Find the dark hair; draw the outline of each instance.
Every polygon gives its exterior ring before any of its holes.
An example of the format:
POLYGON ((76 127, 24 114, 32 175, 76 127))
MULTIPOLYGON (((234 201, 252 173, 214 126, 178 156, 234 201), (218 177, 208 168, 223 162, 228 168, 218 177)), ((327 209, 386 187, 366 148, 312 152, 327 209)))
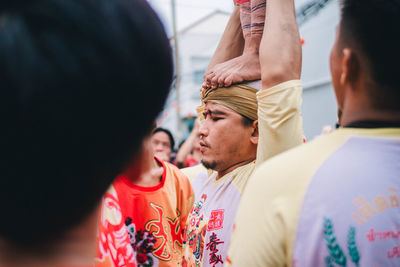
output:
POLYGON ((242 118, 242 122, 243 126, 248 127, 248 126, 252 126, 254 121, 254 120, 251 119, 243 115, 241 115, 242 118))
POLYGON ((400 88, 398 85, 399 74, 398 62, 400 62, 400 38, 400 31, 400 0, 342 0, 340 34, 341 42, 350 46, 363 56, 367 63, 368 75, 371 79, 373 83, 368 86, 369 97, 376 108, 391 110, 400 110, 400 88))
POLYGON ((3 1, 0 5, 0 78, 1 84, 0 107, 1 120, 0 143, 0 202, 2 206, 0 224, 0 236, 11 242, 28 248, 45 240, 54 241, 62 234, 80 223, 94 210, 108 186, 137 152, 144 137, 151 129, 152 123, 162 108, 169 91, 172 75, 172 61, 170 47, 163 26, 146 1, 118 0, 22 0, 16 1, 3 1))
POLYGON ((171 150, 173 151, 174 150, 175 142, 172 134, 169 130, 164 128, 159 127, 155 129, 154 130, 152 134, 153 134, 153 135, 158 132, 163 132, 167 134, 169 138, 171 146, 171 150))

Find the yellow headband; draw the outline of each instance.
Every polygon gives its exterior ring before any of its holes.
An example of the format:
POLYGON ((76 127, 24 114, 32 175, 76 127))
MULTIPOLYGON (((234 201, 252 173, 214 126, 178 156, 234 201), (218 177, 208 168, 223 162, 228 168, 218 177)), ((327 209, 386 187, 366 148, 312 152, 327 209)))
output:
POLYGON ((244 116, 252 120, 257 120, 257 101, 256 94, 258 90, 254 88, 244 84, 238 84, 225 88, 225 87, 214 89, 204 89, 201 94, 201 97, 203 105, 199 107, 198 112, 202 113, 204 109, 204 104, 208 102, 222 105, 229 108, 243 116, 244 116))

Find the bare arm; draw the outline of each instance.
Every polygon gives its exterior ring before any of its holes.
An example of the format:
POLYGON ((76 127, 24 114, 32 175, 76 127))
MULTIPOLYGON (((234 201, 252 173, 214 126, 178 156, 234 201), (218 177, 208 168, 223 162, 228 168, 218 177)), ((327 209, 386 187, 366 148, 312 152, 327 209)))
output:
POLYGON ((245 81, 257 80, 261 78, 259 58, 259 48, 264 27, 265 15, 265 8, 266 0, 250 0, 252 1, 237 5, 225 30, 224 34, 211 62, 203 78, 203 88, 214 88, 226 86, 227 87, 235 83, 239 83, 245 81))
POLYGON ((183 143, 178 152, 176 158, 176 162, 178 167, 181 168, 186 167, 185 164, 186 157, 190 154, 194 146, 194 143, 198 134, 198 119, 196 119, 194 126, 191 133, 184 143, 183 143))
POLYGON ((303 136, 301 112, 302 90, 300 81, 302 52, 298 29, 295 17, 294 4, 294 0, 268 0, 266 11, 267 19, 260 47, 260 58, 262 81, 262 90, 257 94, 258 104, 258 116, 259 138, 257 153, 257 165, 276 155, 294 147, 302 143, 303 136))
MULTIPOLYGON (((301 47, 294 9, 294 0, 267 0, 267 20, 260 48, 260 55, 263 89, 258 95, 259 127, 260 135, 257 154, 257 162, 268 159, 271 157, 302 143, 302 122, 300 114, 301 104, 301 84, 299 80, 301 73, 301 47)), ((288 204, 286 196, 280 195, 286 185, 283 182, 282 187, 276 187, 271 179, 266 179, 265 175, 274 177, 285 168, 285 162, 281 165, 270 165, 274 169, 265 169, 263 164, 250 179, 241 201, 236 218, 236 227, 232 238, 228 255, 230 260, 226 266, 282 267, 291 265, 290 259, 291 255, 288 249, 288 229, 287 219, 282 212, 283 208, 293 204, 288 204)))
POLYGON ((239 56, 242 54, 244 45, 244 40, 242 32, 241 24, 240 19, 240 10, 238 6, 235 6, 234 10, 232 14, 224 31, 223 35, 211 60, 207 68, 206 73, 213 67, 217 64, 224 62, 228 60, 239 56))
POLYGON ((268 0, 266 12, 266 16, 268 20, 265 27, 260 47, 260 54, 261 76, 264 90, 283 82, 300 79, 301 73, 301 67, 302 55, 300 37, 296 20, 294 2, 293 0, 268 0))

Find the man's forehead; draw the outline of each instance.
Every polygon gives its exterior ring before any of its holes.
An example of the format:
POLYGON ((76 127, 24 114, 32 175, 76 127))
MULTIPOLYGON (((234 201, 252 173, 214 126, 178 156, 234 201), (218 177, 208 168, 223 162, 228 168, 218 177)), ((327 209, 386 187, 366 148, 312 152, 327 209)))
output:
POLYGON ((152 135, 152 139, 157 140, 168 141, 168 142, 170 141, 169 138, 168 134, 162 131, 159 131, 157 132, 152 135))
POLYGON ((206 104, 205 102, 205 112, 210 111, 226 111, 223 113, 238 113, 233 110, 221 104, 207 102, 206 104))

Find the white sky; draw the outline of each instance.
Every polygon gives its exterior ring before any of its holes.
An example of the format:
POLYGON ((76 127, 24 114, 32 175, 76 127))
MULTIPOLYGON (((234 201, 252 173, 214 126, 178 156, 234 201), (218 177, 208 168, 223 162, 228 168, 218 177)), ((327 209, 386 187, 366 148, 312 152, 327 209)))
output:
MULTIPOLYGON (((216 10, 219 10, 231 13, 233 9, 233 0, 176 0, 177 24, 177 31, 181 30, 199 19, 216 10)), ((167 29, 168 35, 171 35, 171 16, 171 0, 148 0, 157 12, 165 24, 167 29)), ((311 0, 295 0, 296 6, 299 6, 311 0)))
MULTIPOLYGON (((176 0, 177 24, 177 31, 178 31, 188 26, 199 19, 218 9, 230 13, 233 9, 233 4, 232 0, 176 0)), ((171 35, 171 0, 148 0, 157 12, 166 25, 169 35, 171 35)))

